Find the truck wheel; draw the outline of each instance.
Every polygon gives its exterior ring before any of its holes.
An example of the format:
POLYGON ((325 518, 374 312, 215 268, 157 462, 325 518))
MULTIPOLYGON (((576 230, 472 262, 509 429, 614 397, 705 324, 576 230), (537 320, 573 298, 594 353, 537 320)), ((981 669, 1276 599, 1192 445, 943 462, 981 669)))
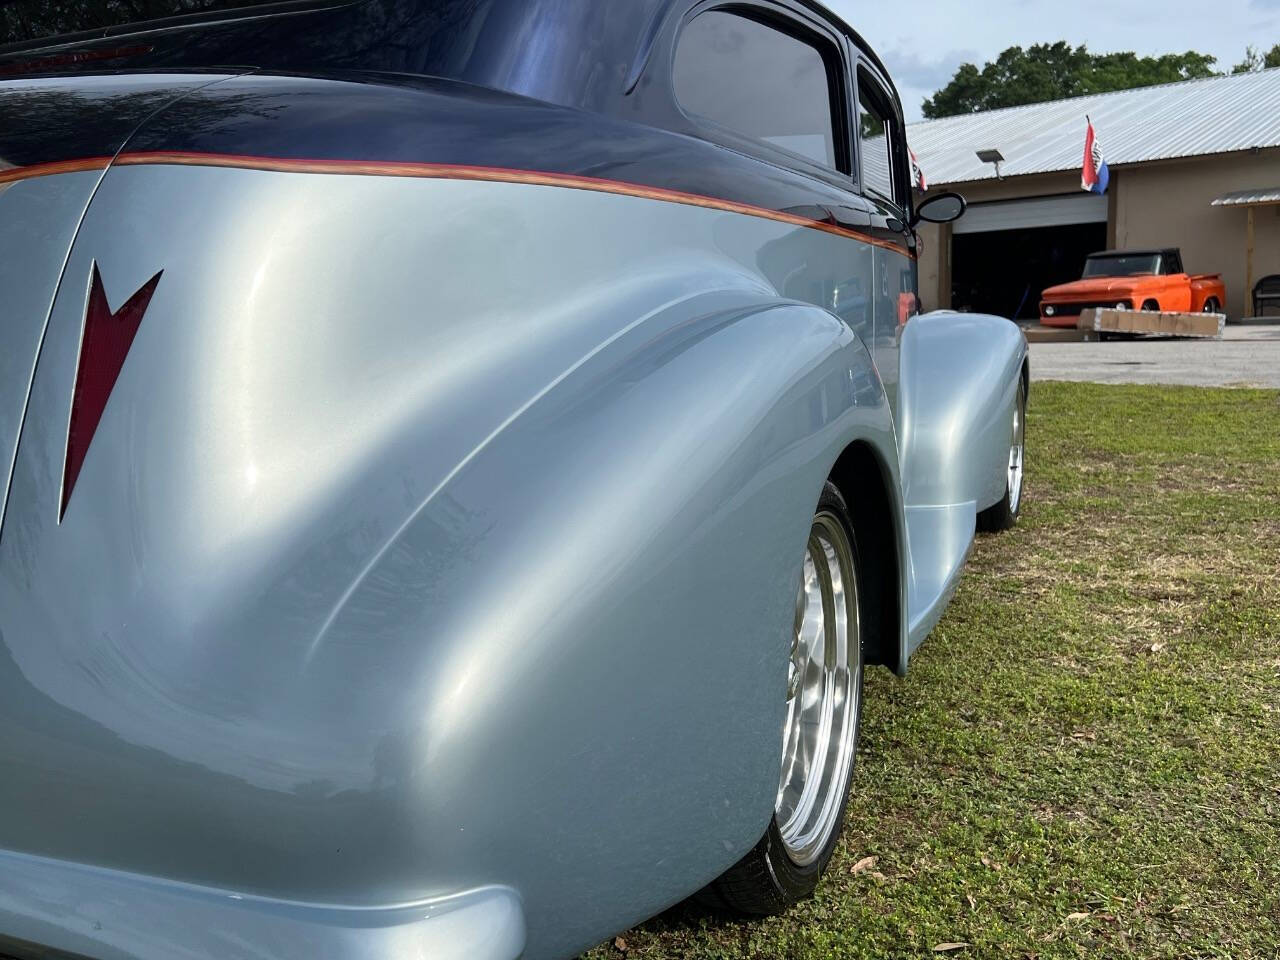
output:
POLYGON ((838 842, 854 766, 862 701, 863 656, 858 551, 846 505, 837 487, 827 482, 812 522, 799 585, 786 689, 786 709, 780 771, 773 813, 766 832, 753 849, 698 896, 707 905, 752 915, 774 915, 812 894, 838 842))
POLYGON ((1154 300, 1147 300, 1142 304, 1141 311, 1154 311, 1158 312, 1160 309, 1159 303, 1154 300))
POLYGON ((1002 500, 977 515, 977 528, 982 532, 996 532, 1011 528, 1016 524, 1020 509, 1023 485, 1025 461, 1025 434, 1026 388, 1025 381, 1019 378, 1012 425, 1006 489, 1002 500))
POLYGON ((1210 296, 1206 301, 1202 309, 1204 313, 1217 313, 1221 312, 1220 304, 1216 298, 1210 296))

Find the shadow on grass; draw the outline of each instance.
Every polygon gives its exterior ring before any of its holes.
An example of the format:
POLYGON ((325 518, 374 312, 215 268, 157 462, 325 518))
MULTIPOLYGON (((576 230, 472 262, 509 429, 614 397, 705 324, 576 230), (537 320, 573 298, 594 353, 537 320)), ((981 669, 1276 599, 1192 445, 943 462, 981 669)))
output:
POLYGON ((738 926, 752 921, 722 909, 715 908, 699 900, 695 897, 691 897, 672 906, 662 913, 641 924, 639 928, 648 932, 690 932, 702 930, 708 927, 717 927, 738 926))
MULTIPOLYGON (((694 938, 713 930, 718 937, 745 941, 760 925, 765 918, 749 917, 707 904, 695 895, 680 902, 620 935, 623 940, 638 935, 645 937, 661 937, 666 943, 680 943, 687 937, 694 938)), ((582 957, 602 954, 623 957, 631 950, 620 950, 615 947, 616 938, 612 938, 582 957)))

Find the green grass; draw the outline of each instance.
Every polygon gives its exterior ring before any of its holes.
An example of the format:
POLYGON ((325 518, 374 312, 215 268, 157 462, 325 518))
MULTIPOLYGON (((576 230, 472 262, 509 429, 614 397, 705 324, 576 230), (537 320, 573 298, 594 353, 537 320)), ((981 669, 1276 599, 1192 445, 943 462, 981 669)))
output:
POLYGON ((1275 392, 1035 383, 1028 418, 1028 489, 1019 527, 1007 534, 980 537, 953 606, 900 680, 877 668, 867 678, 859 763, 842 840, 817 896, 782 917, 747 923, 679 907, 588 954, 588 958, 929 957, 937 944, 965 942, 951 957, 1280 957, 1280 395, 1275 392))

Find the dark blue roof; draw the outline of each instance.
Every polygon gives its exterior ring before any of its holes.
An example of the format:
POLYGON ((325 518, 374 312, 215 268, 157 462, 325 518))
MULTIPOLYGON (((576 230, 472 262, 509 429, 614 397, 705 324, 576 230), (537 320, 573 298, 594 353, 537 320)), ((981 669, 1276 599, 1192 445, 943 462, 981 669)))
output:
POLYGON ((569 105, 591 107, 590 98, 621 88, 647 35, 666 9, 683 5, 685 0, 351 0, 296 0, 263 4, 260 0, 144 0, 130 5, 90 2, 50 5, 41 0, 11 0, 0 5, 0 62, 46 72, 88 69, 214 68, 231 65, 309 72, 342 69, 409 73, 463 80, 569 105), (95 50, 93 57, 70 55, 95 50))
MULTIPOLYGON (((230 65, 312 73, 333 70, 400 72, 462 80, 568 106, 607 111, 623 97, 668 17, 687 9, 693 0, 291 0, 140 0, 128 10, 145 10, 148 16, 181 12, 180 17, 141 24, 100 20, 126 6, 95 3, 49 5, 43 0, 10 0, 0 5, 0 42, 17 41, 0 48, 0 75, 23 71, 23 64, 43 72, 82 69, 216 68, 230 65), (94 57, 70 57, 71 51, 97 50, 94 57)), ((839 26, 841 20, 814 0, 794 0, 839 26)))

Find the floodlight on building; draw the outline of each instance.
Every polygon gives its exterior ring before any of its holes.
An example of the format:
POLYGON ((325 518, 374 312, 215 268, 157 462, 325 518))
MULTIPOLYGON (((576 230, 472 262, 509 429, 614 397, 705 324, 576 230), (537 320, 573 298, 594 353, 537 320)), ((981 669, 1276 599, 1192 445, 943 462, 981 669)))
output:
POLYGON ((1005 159, 999 150, 995 149, 976 150, 976 155, 981 162, 986 163, 994 164, 997 179, 1001 181, 1000 165, 1005 159))

